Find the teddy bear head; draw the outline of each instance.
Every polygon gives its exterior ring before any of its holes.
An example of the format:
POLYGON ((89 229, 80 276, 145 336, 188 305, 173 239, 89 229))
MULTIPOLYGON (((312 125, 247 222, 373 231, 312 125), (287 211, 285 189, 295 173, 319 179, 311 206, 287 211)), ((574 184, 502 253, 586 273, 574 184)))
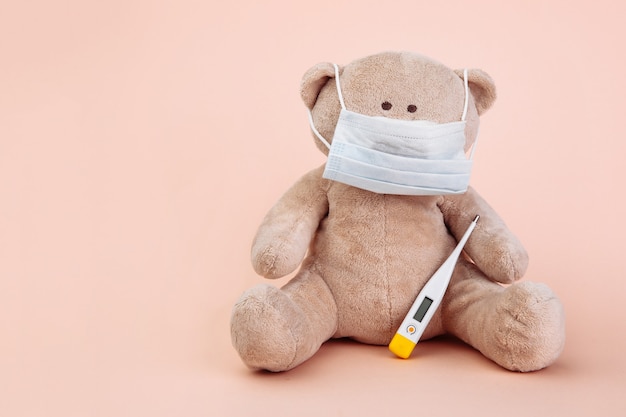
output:
MULTIPOLYGON (((407 120, 424 120, 440 123, 461 121, 465 102, 464 69, 453 70, 433 60, 418 54, 402 52, 385 52, 357 60, 339 69, 341 90, 346 109, 369 116, 379 116, 407 120)), ((314 125, 322 136, 331 144, 341 109, 335 78, 335 66, 325 61, 314 66, 304 74, 300 89, 302 100, 311 112, 314 125)), ((469 100, 466 119, 465 146, 466 151, 471 147, 477 136, 480 115, 490 108, 496 97, 495 85, 489 75, 478 69, 468 69, 469 100)), ((317 147, 327 155, 328 148, 314 135, 317 147)))

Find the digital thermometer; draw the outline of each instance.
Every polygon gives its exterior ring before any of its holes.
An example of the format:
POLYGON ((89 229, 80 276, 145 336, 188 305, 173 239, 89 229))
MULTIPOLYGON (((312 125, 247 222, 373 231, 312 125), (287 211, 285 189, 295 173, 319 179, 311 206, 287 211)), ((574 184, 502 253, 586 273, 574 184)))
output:
POLYGON ((478 214, 469 226, 461 239, 451 254, 433 275, 420 292, 389 345, 389 349, 396 355, 405 359, 409 357, 439 305, 445 293, 454 269, 461 252, 466 242, 473 231, 480 216, 478 214))

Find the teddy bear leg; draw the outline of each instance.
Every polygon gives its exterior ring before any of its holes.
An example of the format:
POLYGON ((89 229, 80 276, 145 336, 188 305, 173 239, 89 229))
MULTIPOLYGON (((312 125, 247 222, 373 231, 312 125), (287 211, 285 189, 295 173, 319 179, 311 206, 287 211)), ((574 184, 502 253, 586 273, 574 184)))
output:
POLYGON ((563 349, 565 337, 564 312, 562 305, 550 288, 544 284, 524 282, 505 287, 488 280, 474 265, 465 261, 460 261, 457 267, 442 308, 445 329, 477 349, 490 359, 509 370, 525 372, 538 370, 548 366, 555 361, 563 349))
POLYGON ((231 319, 231 335, 233 344, 245 364, 252 369, 263 369, 276 372, 292 369, 311 357, 335 332, 337 327, 337 308, 330 290, 320 276, 308 270, 303 270, 281 289, 263 283, 246 291, 233 308, 231 319))

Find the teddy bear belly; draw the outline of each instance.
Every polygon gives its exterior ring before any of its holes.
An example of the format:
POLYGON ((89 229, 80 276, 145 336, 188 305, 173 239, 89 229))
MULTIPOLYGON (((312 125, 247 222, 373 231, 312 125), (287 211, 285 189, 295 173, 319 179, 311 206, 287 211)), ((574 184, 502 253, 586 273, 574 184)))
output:
POLYGON ((338 307, 338 327, 335 337, 351 337, 364 342, 375 344, 388 344, 422 287, 451 252, 455 243, 454 238, 447 231, 440 210, 435 206, 430 210, 402 210, 398 212, 385 206, 384 213, 380 213, 381 207, 370 207, 369 212, 376 215, 328 218, 325 225, 319 230, 315 245, 316 262, 323 278, 333 293, 338 307))

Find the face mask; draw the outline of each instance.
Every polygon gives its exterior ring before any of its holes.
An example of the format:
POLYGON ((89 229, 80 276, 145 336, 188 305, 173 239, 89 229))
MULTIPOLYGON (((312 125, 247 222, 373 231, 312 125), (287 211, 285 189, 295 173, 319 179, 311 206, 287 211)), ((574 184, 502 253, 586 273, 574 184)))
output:
POLYGON ((463 113, 459 122, 437 123, 423 120, 409 121, 377 116, 369 116, 346 110, 340 86, 338 66, 334 64, 337 89, 342 109, 335 129, 332 144, 325 140, 314 126, 310 110, 309 121, 314 134, 330 149, 323 177, 366 190, 382 194, 413 195, 439 195, 464 193, 468 187, 475 144, 469 159, 465 155, 465 129, 469 90, 466 69, 464 73, 465 99, 463 113))

